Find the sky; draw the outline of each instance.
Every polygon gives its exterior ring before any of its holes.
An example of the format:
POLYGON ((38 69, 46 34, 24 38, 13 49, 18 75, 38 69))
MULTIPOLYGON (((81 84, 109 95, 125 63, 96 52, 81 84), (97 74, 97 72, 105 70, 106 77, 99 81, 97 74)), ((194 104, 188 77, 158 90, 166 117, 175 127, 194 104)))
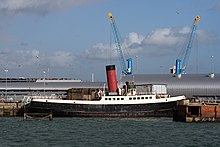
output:
POLYGON ((65 78, 80 79, 86 81, 105 81, 106 77, 105 72, 105 66, 111 64, 115 64, 117 68, 118 77, 120 77, 121 69, 108 16, 109 11, 113 14, 120 36, 120 42, 125 58, 131 57, 133 60, 133 74, 169 74, 170 68, 173 67, 180 51, 187 46, 187 37, 190 33, 194 19, 198 14, 201 18, 197 25, 197 29, 193 45, 190 54, 187 69, 187 73, 193 74, 202 73, 207 74, 211 72, 220 73, 220 18, 220 1, 218 0, 147 0, 43 0, 0 0, 0 75, 2 78, 9 77, 32 77, 65 78))

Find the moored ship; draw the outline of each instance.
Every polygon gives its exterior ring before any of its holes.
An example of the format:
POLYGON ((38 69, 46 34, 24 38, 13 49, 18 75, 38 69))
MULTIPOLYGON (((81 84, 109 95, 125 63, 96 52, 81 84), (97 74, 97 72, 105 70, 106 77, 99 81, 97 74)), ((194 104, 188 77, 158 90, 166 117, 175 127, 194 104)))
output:
POLYGON ((51 99, 45 99, 33 98, 27 106, 26 108, 26 112, 31 113, 51 113, 55 116, 62 117, 78 117, 76 116, 85 117, 168 117, 173 115, 173 110, 176 105, 176 101, 185 99, 185 96, 172 96, 167 95, 166 84, 155 84, 135 85, 134 82, 126 82, 126 84, 119 88, 117 81, 115 67, 114 65, 105 66, 106 68, 108 87, 108 93, 104 90, 99 90, 96 94, 96 100, 73 100, 51 99))

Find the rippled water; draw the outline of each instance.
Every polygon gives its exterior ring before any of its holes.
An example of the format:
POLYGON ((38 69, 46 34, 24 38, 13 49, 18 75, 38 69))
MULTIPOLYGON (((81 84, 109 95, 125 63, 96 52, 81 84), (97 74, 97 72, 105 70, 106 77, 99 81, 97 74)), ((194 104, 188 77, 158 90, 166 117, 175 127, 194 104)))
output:
POLYGON ((220 146, 220 123, 191 123, 173 122, 171 118, 55 118, 51 121, 47 120, 33 120, 23 121, 23 117, 2 117, 0 120, 1 129, 0 142, 1 147, 12 146, 39 146, 44 147, 49 146, 54 147, 63 146, 67 147, 78 146, 101 146, 99 147, 108 146, 220 146))

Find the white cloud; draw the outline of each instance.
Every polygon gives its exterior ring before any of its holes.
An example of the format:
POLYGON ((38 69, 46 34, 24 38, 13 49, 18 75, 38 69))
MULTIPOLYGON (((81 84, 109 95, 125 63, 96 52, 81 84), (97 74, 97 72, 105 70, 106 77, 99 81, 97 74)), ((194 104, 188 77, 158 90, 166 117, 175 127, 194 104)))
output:
POLYGON ((182 30, 179 31, 179 33, 174 29, 168 28, 164 28, 162 29, 158 29, 151 32, 144 40, 144 44, 151 45, 156 45, 163 46, 161 45, 168 46, 175 46, 180 43, 183 38, 180 37, 181 34, 180 34, 182 30))
POLYGON ((1 58, 0 62, 1 68, 7 68, 14 69, 19 67, 28 68, 32 68, 36 66, 38 63, 40 66, 53 67, 67 67, 70 65, 72 65, 75 58, 70 52, 58 51, 53 54, 49 55, 46 55, 42 53, 40 53, 40 51, 35 49, 31 50, 21 50, 3 49, 5 50, 0 50, 0 58, 1 58))
POLYGON ((141 35, 135 32, 132 32, 128 34, 122 43, 122 48, 124 53, 125 51, 125 56, 127 56, 126 58, 128 58, 128 56, 131 56, 138 54, 142 49, 139 47, 141 46, 144 39, 144 36, 141 35))
MULTIPOLYGON (((114 45, 111 46, 108 44, 99 43, 95 45, 90 49, 87 49, 86 51, 82 53, 82 57, 90 59, 118 59, 118 55, 117 53, 116 46, 114 45)), ((126 37, 121 45, 121 47, 125 55, 125 57, 129 55, 128 54, 127 52, 129 52, 129 54, 135 54, 140 50, 139 46, 140 46, 144 38, 143 36, 138 34, 139 33, 131 32, 133 33, 128 33, 130 34, 126 37)))
MULTIPOLYGON (((153 31, 146 36, 144 36, 135 32, 130 33, 123 39, 121 43, 122 44, 121 46, 126 58, 126 55, 132 57, 136 55, 144 54, 148 56, 165 56, 173 54, 175 54, 177 49, 181 49, 183 46, 186 39, 190 32, 191 28, 187 26, 188 27, 176 28, 162 28, 153 30, 153 31)), ((118 57, 116 50, 114 46, 110 47, 109 45, 100 43, 87 50, 83 53, 82 57, 93 59, 106 59, 112 58, 117 59, 118 57)), ((215 34, 201 30, 197 30, 197 40, 202 44, 207 44, 217 40, 217 36, 215 34)))
POLYGON ((90 49, 88 49, 83 52, 81 56, 84 58, 91 59, 106 59, 110 57, 114 58, 118 57, 117 56, 116 52, 112 49, 114 47, 110 47, 110 45, 99 43, 95 45, 90 49))
POLYGON ((125 39, 123 42, 124 47, 131 46, 133 44, 141 44, 144 39, 144 36, 140 35, 139 34, 135 32, 133 32, 129 33, 129 34, 125 39))
POLYGON ((190 33, 191 28, 187 26, 188 27, 184 27, 179 30, 179 33, 182 34, 186 34, 190 33))
POLYGON ((16 68, 21 65, 25 67, 29 66, 33 66, 34 58, 39 55, 39 51, 35 50, 28 51, 20 50, 15 50, 17 51, 10 49, 4 49, 0 51, 0 56, 1 60, 0 63, 3 69, 4 68, 16 68))
POLYGON ((85 4, 93 2, 99 1, 101 0, 0 0, 0 13, 3 14, 8 14, 12 15, 17 14, 29 14, 31 13, 40 15, 44 15, 52 11, 60 10, 72 7, 79 5, 85 4))
POLYGON ((68 67, 68 66, 73 64, 74 58, 74 57, 71 52, 57 51, 59 52, 55 52, 55 54, 49 57, 45 57, 44 60, 46 60, 46 64, 48 64, 53 67, 68 67))

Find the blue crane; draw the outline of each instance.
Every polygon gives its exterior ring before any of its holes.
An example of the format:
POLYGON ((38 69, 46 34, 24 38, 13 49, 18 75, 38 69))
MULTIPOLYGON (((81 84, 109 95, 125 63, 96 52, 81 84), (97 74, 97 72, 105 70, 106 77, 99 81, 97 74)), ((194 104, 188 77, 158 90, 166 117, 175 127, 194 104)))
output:
POLYGON ((197 24, 200 19, 200 16, 196 16, 196 19, 195 17, 194 21, 191 31, 189 38, 189 40, 186 48, 184 48, 185 53, 183 57, 183 54, 179 54, 178 59, 176 61, 175 73, 178 74, 186 74, 186 70, 190 54, 190 52, 191 52, 194 39, 195 33, 197 28, 197 24), (181 62, 181 58, 182 60, 182 65, 181 62))
POLYGON ((116 48, 118 55, 118 57, 119 59, 122 72, 122 74, 127 75, 131 75, 132 73, 132 59, 130 58, 127 59, 128 64, 128 68, 126 68, 126 65, 124 55, 122 51, 120 42, 119 37, 119 36, 115 22, 114 18, 112 14, 113 13, 108 13, 109 18, 110 22, 114 37, 115 41, 116 48))

